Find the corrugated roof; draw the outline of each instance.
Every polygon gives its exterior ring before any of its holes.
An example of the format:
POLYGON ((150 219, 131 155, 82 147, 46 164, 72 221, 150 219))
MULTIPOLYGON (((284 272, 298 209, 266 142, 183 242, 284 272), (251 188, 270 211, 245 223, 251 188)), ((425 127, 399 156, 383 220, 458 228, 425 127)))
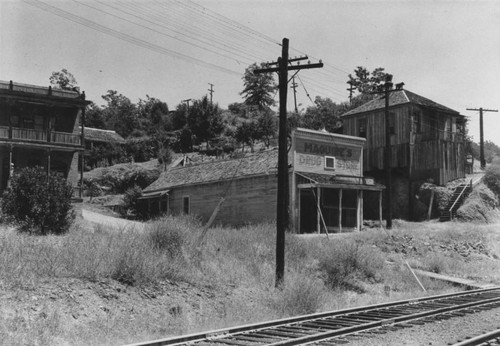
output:
POLYGON ((237 177, 276 173, 277 168, 278 154, 277 148, 248 155, 240 159, 233 159, 207 162, 188 166, 175 168, 162 173, 158 179, 144 190, 144 192, 161 190, 170 188, 176 186, 204 183, 223 180, 228 180, 237 177))
POLYGON ((97 142, 118 143, 125 143, 125 139, 114 131, 110 130, 106 130, 94 128, 85 127, 84 132, 85 139, 91 141, 97 142))
MULTIPOLYGON (((450 113, 455 113, 459 116, 459 112, 426 98, 407 90, 400 90, 392 91, 389 95, 389 107, 394 106, 410 103, 422 106, 438 109, 445 112, 450 113)), ((361 113, 368 112, 385 108, 385 96, 381 96, 343 114, 342 117, 361 113)))

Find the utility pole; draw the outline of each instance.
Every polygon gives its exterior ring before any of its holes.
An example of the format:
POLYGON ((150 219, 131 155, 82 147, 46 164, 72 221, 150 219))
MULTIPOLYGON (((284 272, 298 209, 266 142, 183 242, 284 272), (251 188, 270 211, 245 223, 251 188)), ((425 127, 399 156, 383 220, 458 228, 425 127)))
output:
POLYGON ((279 93, 280 97, 279 130, 278 171, 277 212, 277 220, 276 224, 277 228, 276 253, 276 277, 275 284, 278 288, 283 282, 284 278, 285 256, 285 232, 288 227, 289 218, 288 207, 288 194, 289 190, 288 181, 287 132, 287 112, 286 108, 287 102, 288 80, 288 70, 297 70, 324 67, 321 61, 316 64, 299 65, 287 66, 291 62, 308 59, 306 57, 302 57, 291 59, 288 58, 289 39, 283 37, 282 44, 282 54, 278 61, 269 65, 278 65, 278 67, 257 69, 253 72, 257 74, 262 73, 279 72, 279 93))
POLYGON ((210 104, 214 103, 213 102, 213 97, 214 89, 213 91, 214 84, 210 83, 207 83, 210 85, 210 89, 207 90, 210 92, 210 104))
POLYGON ((390 92, 399 91, 403 89, 404 83, 400 83, 396 84, 396 89, 393 89, 392 76, 391 74, 386 74, 382 92, 373 92, 373 94, 384 94, 385 100, 385 110, 384 114, 385 122, 385 140, 384 163, 386 174, 386 228, 391 230, 392 226, 392 163, 392 159, 391 136, 389 116, 389 102, 390 92))
POLYGON ((352 104, 352 99, 353 91, 357 88, 353 87, 353 81, 351 80, 350 79, 347 83, 351 86, 345 90, 349 91, 349 100, 351 106, 352 104))
POLYGON ((294 101, 295 109, 295 113, 298 114, 298 110, 296 96, 296 89, 298 85, 295 81, 295 76, 292 78, 292 82, 291 89, 293 89, 294 95, 294 101))
POLYGON ((188 99, 180 101, 186 103, 187 103, 187 111, 189 114, 189 102, 193 99, 188 99))
POLYGON ((474 108, 467 108, 467 110, 472 111, 479 111, 480 117, 480 163, 481 169, 484 169, 486 164, 485 160, 484 151, 484 139, 483 118, 483 112, 498 112, 498 110, 484 109, 482 107, 478 109, 474 108))
POLYGON ((386 177, 386 210, 386 228, 391 230, 392 226, 392 170, 391 166, 392 162, 391 135, 390 131, 389 110, 389 101, 390 91, 393 85, 392 80, 393 75, 387 74, 386 79, 384 86, 385 100, 385 155, 386 177))

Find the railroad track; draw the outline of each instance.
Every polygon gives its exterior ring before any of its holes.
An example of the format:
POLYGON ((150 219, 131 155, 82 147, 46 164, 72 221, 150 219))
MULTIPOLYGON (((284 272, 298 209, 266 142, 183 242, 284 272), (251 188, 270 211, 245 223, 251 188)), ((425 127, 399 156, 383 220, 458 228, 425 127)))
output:
POLYGON ((453 344, 453 346, 481 346, 479 345, 489 346, 500 345, 500 329, 497 329, 497 330, 480 335, 460 342, 453 344))
POLYGON ((349 337, 355 334, 361 337, 368 337, 372 333, 381 332, 395 328, 407 328, 417 324, 422 324, 434 319, 442 319, 457 316, 463 316, 468 313, 500 307, 500 287, 400 301, 329 312, 320 313, 242 326, 145 342, 137 343, 129 346, 193 345, 198 346, 218 345, 233 346, 251 346, 258 345, 283 346, 309 344, 329 345, 347 343, 349 337))

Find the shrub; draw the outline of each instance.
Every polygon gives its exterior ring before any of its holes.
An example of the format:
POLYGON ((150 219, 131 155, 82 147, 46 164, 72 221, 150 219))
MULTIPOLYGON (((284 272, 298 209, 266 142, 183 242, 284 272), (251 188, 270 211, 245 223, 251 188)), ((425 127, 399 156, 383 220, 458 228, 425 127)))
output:
POLYGON ((142 194, 142 190, 139 186, 135 186, 127 190, 124 194, 123 201, 124 201, 123 205, 123 209, 124 216, 128 216, 132 215, 138 217, 143 216, 140 210, 139 205, 138 199, 142 194))
POLYGON ((500 196, 500 162, 497 160, 489 166, 486 170, 484 177, 484 182, 488 188, 494 192, 497 196, 500 196))
POLYGON ((28 167, 21 170, 13 175, 10 186, 4 194, 1 203, 1 208, 8 220, 17 223, 22 231, 43 235, 51 233, 56 234, 64 233, 68 230, 74 219, 74 215, 71 204, 71 199, 73 191, 72 186, 66 182, 64 178, 54 173, 47 175, 44 168, 40 167, 36 167, 32 168, 28 167))
POLYGON ((324 299, 326 290, 323 283, 320 279, 301 273, 288 272, 286 275, 286 279, 281 288, 276 291, 271 306, 282 316, 292 316, 310 314, 318 311, 324 302, 324 299))
POLYGON ((175 258, 182 254, 182 249, 186 241, 184 232, 181 224, 168 223, 163 220, 159 220, 147 225, 147 235, 150 243, 153 248, 164 252, 171 258, 175 258))
POLYGON ((375 252, 372 248, 359 246, 353 242, 339 242, 333 247, 328 248, 321 256, 319 260, 319 269, 323 274, 325 283, 332 288, 344 288, 342 289, 356 288, 356 279, 376 279, 376 274, 383 266, 383 259, 381 255, 375 252))

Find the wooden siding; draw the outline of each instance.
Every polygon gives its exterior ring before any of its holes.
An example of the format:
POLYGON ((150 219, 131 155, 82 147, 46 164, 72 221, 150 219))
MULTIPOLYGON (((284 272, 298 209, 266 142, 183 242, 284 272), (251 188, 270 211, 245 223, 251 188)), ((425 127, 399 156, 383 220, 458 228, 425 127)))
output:
MULTIPOLYGON (((277 179, 276 175, 264 175, 255 177, 237 179, 232 182, 222 206, 215 220, 215 224, 221 223, 223 219, 223 224, 228 224, 236 226, 251 223, 256 223, 275 220, 276 214, 277 192, 277 179)), ((183 207, 183 197, 190 196, 190 206, 191 214, 198 216, 205 222, 209 219, 220 199, 222 194, 227 188, 229 181, 220 181, 211 183, 175 187, 169 193, 169 213, 178 214, 182 213, 183 207)))
MULTIPOLYGON (((465 152, 461 134, 457 133, 456 118, 452 115, 414 105, 406 105, 390 109, 390 113, 395 114, 395 134, 391 135, 391 167, 396 168, 408 169, 408 173, 412 179, 424 179, 431 178, 438 184, 442 185, 453 179, 465 177, 465 152)), ((344 134, 358 136, 360 119, 366 119, 366 143, 363 163, 365 172, 384 169, 385 133, 385 114, 383 109, 370 113, 350 115, 344 119, 344 134)))

